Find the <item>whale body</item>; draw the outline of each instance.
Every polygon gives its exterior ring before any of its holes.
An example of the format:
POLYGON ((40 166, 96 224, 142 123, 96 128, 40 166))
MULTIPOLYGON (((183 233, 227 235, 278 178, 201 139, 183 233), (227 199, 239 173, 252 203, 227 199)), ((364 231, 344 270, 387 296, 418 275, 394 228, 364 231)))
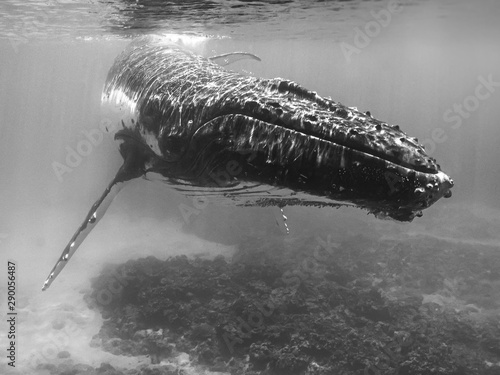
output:
MULTIPOLYGON (((399 221, 411 221, 442 197, 450 197, 453 181, 425 151, 416 138, 411 138, 396 125, 390 125, 356 109, 323 97, 291 81, 279 78, 264 79, 232 72, 221 66, 228 62, 224 54, 222 64, 216 64, 221 58, 204 58, 160 37, 148 36, 133 41, 115 61, 109 72, 102 95, 103 106, 118 114, 119 122, 115 134, 124 163, 71 239, 45 282, 43 290, 47 289, 91 230, 103 216, 109 204, 126 182, 140 177, 160 181, 189 196, 203 196, 225 203, 246 206, 271 206, 300 205, 329 206, 350 205, 365 209, 379 218, 389 218, 399 221)), ((245 54, 237 53, 237 60, 245 54)))

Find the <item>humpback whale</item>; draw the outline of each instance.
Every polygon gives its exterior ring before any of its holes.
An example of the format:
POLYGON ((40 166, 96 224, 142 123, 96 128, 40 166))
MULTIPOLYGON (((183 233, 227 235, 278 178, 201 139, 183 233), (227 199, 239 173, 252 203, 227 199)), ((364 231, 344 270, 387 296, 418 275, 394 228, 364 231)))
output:
MULTIPOLYGON (((294 82, 280 78, 265 79, 230 71, 222 66, 228 64, 229 54, 209 60, 161 37, 147 36, 133 41, 116 59, 108 74, 102 94, 102 105, 119 114, 119 124, 114 135, 124 162, 101 196, 94 204, 60 256, 41 289, 47 289, 86 237, 102 217, 113 199, 126 182, 138 178, 163 181, 171 187, 189 196, 200 196, 231 204, 247 206, 273 206, 300 205, 329 206, 350 205, 365 209, 379 218, 388 218, 400 221, 411 221, 442 197, 450 198, 453 181, 425 151, 416 138, 411 138, 396 125, 390 125, 356 109, 318 95, 294 82)), ((236 53, 236 59, 244 57, 244 53, 236 53)))

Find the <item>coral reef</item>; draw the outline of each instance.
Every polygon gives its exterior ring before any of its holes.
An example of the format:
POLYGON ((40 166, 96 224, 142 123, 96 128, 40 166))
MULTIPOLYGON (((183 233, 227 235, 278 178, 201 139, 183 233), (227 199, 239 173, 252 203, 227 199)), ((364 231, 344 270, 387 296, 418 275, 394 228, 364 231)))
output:
POLYGON ((105 364, 91 372, 71 372, 77 374, 181 374, 185 364, 197 366, 200 374, 260 375, 335 375, 388 374, 411 375, 500 375, 500 253, 496 247, 480 246, 473 248, 466 244, 427 237, 410 238, 405 240, 362 238, 358 236, 337 244, 326 238, 302 238, 287 242, 275 240, 245 242, 231 261, 218 256, 214 259, 189 259, 183 256, 162 260, 151 257, 135 260, 119 265, 108 265, 92 283, 92 291, 87 297, 89 304, 99 310, 106 320, 92 344, 112 353, 132 356, 149 355, 152 366, 129 370, 117 370, 105 364))

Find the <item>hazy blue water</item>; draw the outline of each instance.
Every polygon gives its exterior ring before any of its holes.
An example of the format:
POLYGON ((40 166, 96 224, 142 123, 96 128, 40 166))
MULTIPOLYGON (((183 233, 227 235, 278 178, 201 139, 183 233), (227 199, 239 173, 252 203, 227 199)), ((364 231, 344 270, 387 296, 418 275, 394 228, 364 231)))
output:
MULTIPOLYGON (((197 36, 199 51, 207 56, 241 49, 258 55, 263 62, 243 61, 231 67, 260 76, 288 78, 337 101, 369 111, 377 118, 401 126, 403 130, 425 142, 443 168, 456 182, 452 199, 439 201, 411 225, 380 221, 358 209, 320 210, 287 207, 291 236, 335 234, 338 238, 368 231, 389 235, 424 233, 467 241, 497 243, 500 237, 500 50, 498 45, 500 5, 497 1, 403 1, 390 17, 378 22, 374 14, 387 14, 392 4, 385 1, 350 1, 336 2, 276 1, 266 6, 252 1, 172 3, 159 11, 159 2, 36 1, 26 2, 4 0, 0 5, 0 238, 1 268, 9 257, 19 262, 19 300, 25 310, 20 361, 28 365, 32 355, 51 338, 47 316, 81 313, 79 338, 70 344, 75 357, 88 357, 88 337, 98 324, 98 317, 87 316, 78 291, 88 287, 88 281, 106 260, 118 261, 150 254, 165 257, 172 254, 228 253, 248 237, 284 236, 276 225, 273 210, 235 210, 210 206, 185 223, 178 206, 192 202, 157 185, 143 181, 133 182, 117 198, 107 214, 48 292, 39 292, 47 273, 90 207, 122 162, 113 140, 108 135, 60 179, 53 170, 53 162, 64 163, 70 148, 75 151, 87 132, 97 128, 102 119, 99 105, 101 88, 114 58, 128 42, 127 36, 153 30, 197 36), (485 80, 495 82, 489 89, 482 88, 478 99, 477 88, 485 80), (374 35, 357 41, 358 29, 374 35), (455 104, 466 108, 456 117, 455 104)), ((0 283, 2 307, 6 284, 0 283)))

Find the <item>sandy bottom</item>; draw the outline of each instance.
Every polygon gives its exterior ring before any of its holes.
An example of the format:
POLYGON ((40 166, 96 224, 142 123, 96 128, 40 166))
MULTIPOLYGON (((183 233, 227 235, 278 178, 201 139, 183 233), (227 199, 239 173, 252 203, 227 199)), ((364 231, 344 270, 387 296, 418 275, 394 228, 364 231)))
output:
MULTIPOLYGON (((92 337, 97 334, 102 324, 100 313, 89 308, 83 297, 90 287, 90 279, 98 274, 106 262, 118 263, 127 260, 151 255, 162 259, 181 254, 203 256, 233 253, 233 247, 206 241, 193 235, 184 233, 179 222, 142 218, 131 222, 120 215, 111 213, 100 224, 100 229, 93 232, 47 291, 41 292, 43 282, 68 239, 68 234, 76 228, 77 222, 74 213, 48 210, 44 209, 44 222, 37 220, 40 216, 19 213, 13 220, 24 225, 13 225, 10 231, 0 231, 0 245, 3 249, 2 265, 7 264, 7 259, 15 261, 17 270, 16 303, 17 314, 16 335, 16 358, 15 369, 7 365, 8 361, 4 355, 0 358, 0 374, 48 374, 49 370, 37 369, 38 364, 49 363, 57 365, 65 363, 69 366, 80 363, 97 368, 104 362, 118 368, 132 368, 152 362, 146 357, 115 356, 91 345, 92 337), (59 251, 50 247, 58 243, 59 251)), ((6 307, 1 309, 2 321, 0 333, 2 352, 8 347, 6 307)), ((0 293, 3 302, 6 298, 6 283, 2 283, 0 293)), ((179 361, 188 371, 190 362, 181 357, 179 361)))

